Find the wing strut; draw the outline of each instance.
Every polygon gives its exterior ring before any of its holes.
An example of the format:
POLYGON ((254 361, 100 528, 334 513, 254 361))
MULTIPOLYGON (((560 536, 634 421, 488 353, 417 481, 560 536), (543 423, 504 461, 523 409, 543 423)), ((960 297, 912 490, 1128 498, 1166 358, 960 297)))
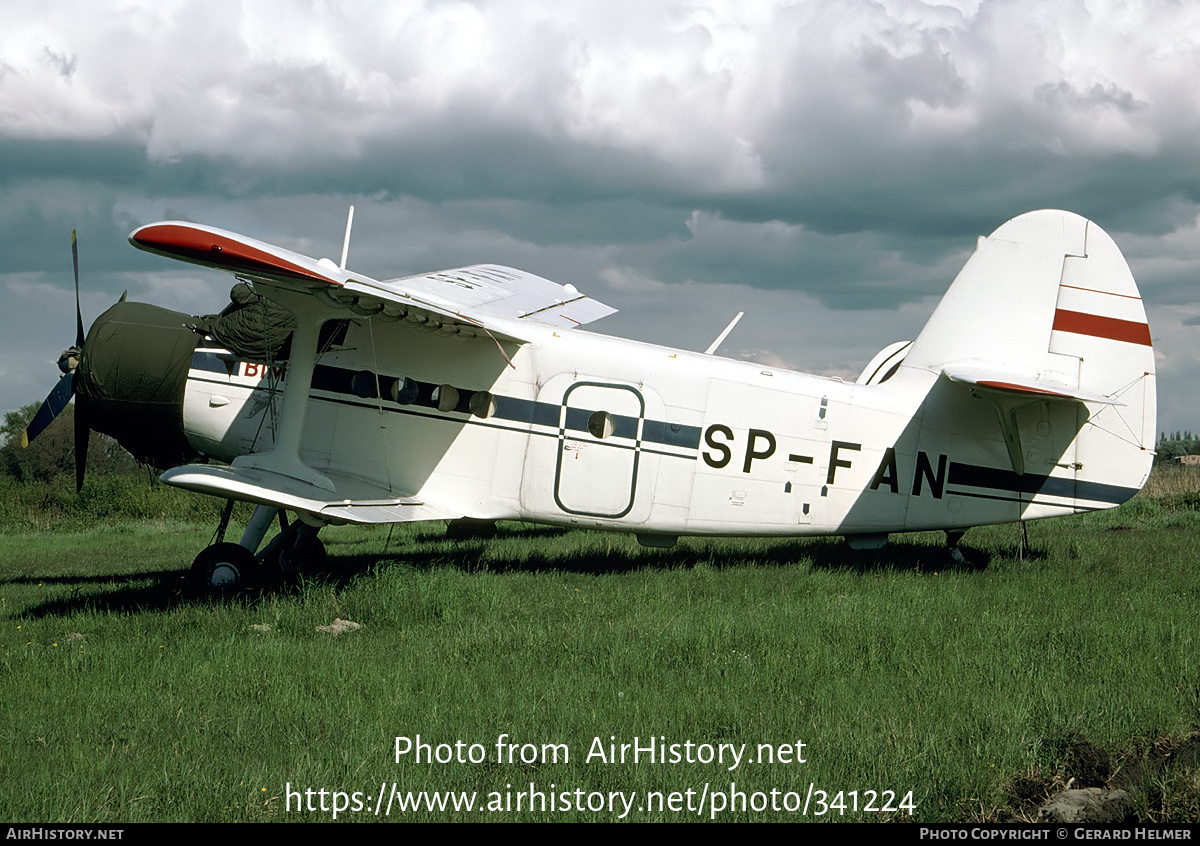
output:
POLYGON ((267 451, 237 457, 231 464, 236 468, 253 468, 280 474, 329 491, 336 491, 334 484, 325 476, 302 462, 299 454, 317 350, 319 329, 327 313, 310 294, 272 286, 271 298, 293 311, 296 323, 285 373, 285 390, 274 445, 267 451))
POLYGON ((981 397, 991 405, 997 414, 1002 434, 1012 468, 1017 476, 1023 476, 1025 471, 1024 457, 1016 415, 1017 411, 1024 406, 1039 401, 1021 397, 1004 396, 996 392, 975 391, 976 395, 981 397))

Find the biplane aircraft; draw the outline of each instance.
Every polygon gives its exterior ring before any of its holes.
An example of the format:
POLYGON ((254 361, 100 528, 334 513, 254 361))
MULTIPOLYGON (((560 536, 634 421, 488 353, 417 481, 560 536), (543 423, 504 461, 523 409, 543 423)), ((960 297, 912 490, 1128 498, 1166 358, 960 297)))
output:
POLYGON ((324 553, 316 532, 327 524, 446 520, 473 527, 509 519, 634 533, 647 546, 669 546, 680 535, 844 535, 857 547, 882 547, 889 532, 944 529, 953 552, 966 528, 1112 507, 1135 495, 1149 475, 1156 422, 1155 369, 1150 331, 1138 290, 1117 245, 1099 226, 1070 212, 1046 210, 1020 215, 980 241, 918 337, 883 348, 854 383, 714 356, 719 340, 702 353, 598 335, 578 328, 615 311, 575 289, 510 267, 482 265, 381 281, 347 270, 346 260, 314 259, 220 229, 180 221, 143 225, 128 238, 139 249, 230 273, 240 279, 230 309, 204 318, 122 300, 97 318, 86 338, 77 312, 77 342, 60 363, 65 374, 26 433, 31 440, 75 394, 78 444, 86 445, 88 428, 109 434, 174 486, 259 505, 239 544, 220 542, 202 551, 193 565, 204 585, 234 587, 265 562, 287 568, 324 553), (267 549, 258 552, 270 524, 285 510, 299 515, 267 549))

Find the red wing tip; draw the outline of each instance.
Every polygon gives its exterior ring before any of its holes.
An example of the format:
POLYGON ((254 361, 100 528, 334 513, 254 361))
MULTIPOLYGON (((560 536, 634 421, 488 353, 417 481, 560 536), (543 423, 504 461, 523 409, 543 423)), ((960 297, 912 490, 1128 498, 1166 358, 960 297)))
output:
POLYGON ((224 240, 232 240, 185 223, 159 223, 146 225, 134 231, 129 237, 130 242, 136 245, 153 249, 176 250, 206 250, 217 245, 224 240))
POLYGON ((231 233, 223 233, 184 223, 161 223, 144 226, 134 231, 129 237, 130 242, 137 247, 184 260, 210 265, 233 272, 260 273, 274 277, 282 276, 288 278, 338 285, 342 283, 271 252, 269 245, 257 246, 231 233))

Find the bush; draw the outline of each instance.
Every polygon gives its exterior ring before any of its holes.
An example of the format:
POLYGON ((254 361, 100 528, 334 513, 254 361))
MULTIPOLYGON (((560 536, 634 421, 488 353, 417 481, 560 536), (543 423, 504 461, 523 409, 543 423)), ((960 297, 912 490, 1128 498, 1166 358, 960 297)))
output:
MULTIPOLYGON (((224 505, 224 500, 171 487, 158 481, 157 476, 144 472, 138 475, 89 475, 81 492, 75 493, 73 478, 60 475, 48 482, 22 482, 0 474, 0 531, 11 532, 34 531, 73 531, 88 528, 99 522, 111 523, 126 520, 168 520, 216 526, 224 505)), ((239 503, 234 518, 244 524, 254 508, 251 504, 239 503)))

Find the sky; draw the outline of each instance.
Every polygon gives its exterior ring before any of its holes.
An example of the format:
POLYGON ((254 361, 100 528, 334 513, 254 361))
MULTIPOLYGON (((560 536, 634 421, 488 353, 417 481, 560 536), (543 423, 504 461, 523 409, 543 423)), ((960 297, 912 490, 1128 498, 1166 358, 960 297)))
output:
POLYGON ((78 229, 85 325, 121 295, 196 314, 217 312, 226 304, 231 277, 136 251, 126 238, 137 225, 177 218, 218 226, 317 257, 339 258, 348 205, 356 205, 349 268, 382 279, 482 262, 512 265, 575 287, 620 311, 589 330, 703 351, 738 311, 747 312, 719 354, 852 380, 880 348, 915 336, 981 236, 1026 210, 1061 207, 1093 219, 1121 246, 1143 294, 1157 354, 1159 431, 1200 430, 1200 95, 1200 3, 1100 0, 909 1, 613 0, 254 2, 171 0, 103 2, 5 0, 0 18, 0 412, 41 400, 55 383, 57 355, 75 339, 69 232, 78 229))

